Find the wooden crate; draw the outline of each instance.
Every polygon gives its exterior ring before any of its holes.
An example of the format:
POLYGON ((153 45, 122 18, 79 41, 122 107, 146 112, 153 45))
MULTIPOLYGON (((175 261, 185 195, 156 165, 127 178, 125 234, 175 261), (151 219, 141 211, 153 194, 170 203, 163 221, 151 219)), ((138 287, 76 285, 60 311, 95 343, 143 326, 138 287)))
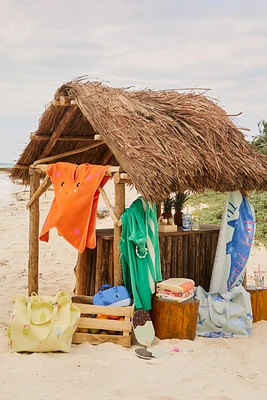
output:
MULTIPOLYGON (((92 344, 100 344, 106 342, 111 342, 126 347, 131 347, 131 339, 132 323, 131 321, 134 310, 134 305, 125 307, 105 306, 99 306, 81 303, 76 303, 74 298, 73 302, 81 311, 81 316, 76 331, 73 336, 72 343, 79 344, 84 342, 88 342, 92 344), (124 321, 113 319, 99 319, 94 317, 99 314, 123 317, 124 321), (82 329, 116 332, 117 333, 113 334, 78 332, 82 329)), ((87 296, 81 296, 84 298, 87 296)))

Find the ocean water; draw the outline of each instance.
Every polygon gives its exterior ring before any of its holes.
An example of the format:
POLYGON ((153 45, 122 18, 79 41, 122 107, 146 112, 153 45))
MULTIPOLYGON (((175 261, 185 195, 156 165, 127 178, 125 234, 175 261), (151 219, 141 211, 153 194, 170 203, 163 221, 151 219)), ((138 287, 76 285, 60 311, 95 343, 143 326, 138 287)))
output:
MULTIPOLYGON (((7 174, 0 171, 0 207, 3 206, 7 205, 13 202, 13 200, 14 200, 12 196, 13 194, 18 192, 21 190, 21 186, 16 184, 12 183, 7 174)), ((10 168, 14 165, 12 164, 0 163, 0 169, 3 168, 10 168)))

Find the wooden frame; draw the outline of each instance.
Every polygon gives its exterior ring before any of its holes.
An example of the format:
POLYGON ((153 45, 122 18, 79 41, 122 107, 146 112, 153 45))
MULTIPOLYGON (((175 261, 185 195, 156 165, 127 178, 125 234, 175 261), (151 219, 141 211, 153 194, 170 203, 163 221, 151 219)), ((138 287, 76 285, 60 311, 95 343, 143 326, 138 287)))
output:
MULTIPOLYGON (((26 206, 29 211, 29 248, 28 271, 28 291, 29 295, 34 292, 38 294, 39 249, 39 226, 40 222, 39 197, 53 184, 47 174, 40 185, 40 174, 46 171, 47 165, 42 163, 46 160, 39 160, 32 165, 29 170, 30 176, 30 199, 26 206)), ((119 166, 108 168, 107 175, 114 177, 115 201, 115 208, 114 213, 112 207, 104 190, 99 190, 105 202, 114 221, 114 249, 113 253, 114 259, 114 285, 122 285, 122 270, 121 266, 119 245, 121 233, 121 225, 120 218, 125 208, 125 183, 129 182, 128 174, 124 174, 125 182, 120 179, 120 174, 123 169, 119 166)), ((75 295, 84 294, 84 287, 86 284, 86 272, 84 267, 87 257, 86 252, 78 254, 77 264, 75 268, 76 282, 75 295)))

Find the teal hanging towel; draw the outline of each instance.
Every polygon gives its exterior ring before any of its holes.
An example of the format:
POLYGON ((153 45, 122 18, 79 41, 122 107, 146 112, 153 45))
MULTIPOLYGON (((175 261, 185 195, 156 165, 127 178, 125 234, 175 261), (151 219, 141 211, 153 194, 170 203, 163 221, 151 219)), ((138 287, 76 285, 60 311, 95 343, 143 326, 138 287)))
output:
POLYGON ((132 203, 130 207, 125 210, 121 217, 122 225, 122 233, 120 243, 120 249, 124 284, 129 292, 133 297, 136 309, 140 308, 147 310, 151 310, 151 294, 155 292, 156 282, 162 281, 160 258, 156 204, 152 204, 141 196, 132 203))

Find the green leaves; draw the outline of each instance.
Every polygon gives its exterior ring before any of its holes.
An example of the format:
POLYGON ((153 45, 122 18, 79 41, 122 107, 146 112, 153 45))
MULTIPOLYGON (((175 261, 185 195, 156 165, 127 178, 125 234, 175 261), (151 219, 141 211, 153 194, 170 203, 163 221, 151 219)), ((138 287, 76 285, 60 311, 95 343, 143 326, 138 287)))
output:
POLYGON ((265 120, 261 120, 258 124, 259 131, 259 135, 254 136, 252 141, 251 143, 253 146, 258 152, 267 156, 267 123, 265 120))

